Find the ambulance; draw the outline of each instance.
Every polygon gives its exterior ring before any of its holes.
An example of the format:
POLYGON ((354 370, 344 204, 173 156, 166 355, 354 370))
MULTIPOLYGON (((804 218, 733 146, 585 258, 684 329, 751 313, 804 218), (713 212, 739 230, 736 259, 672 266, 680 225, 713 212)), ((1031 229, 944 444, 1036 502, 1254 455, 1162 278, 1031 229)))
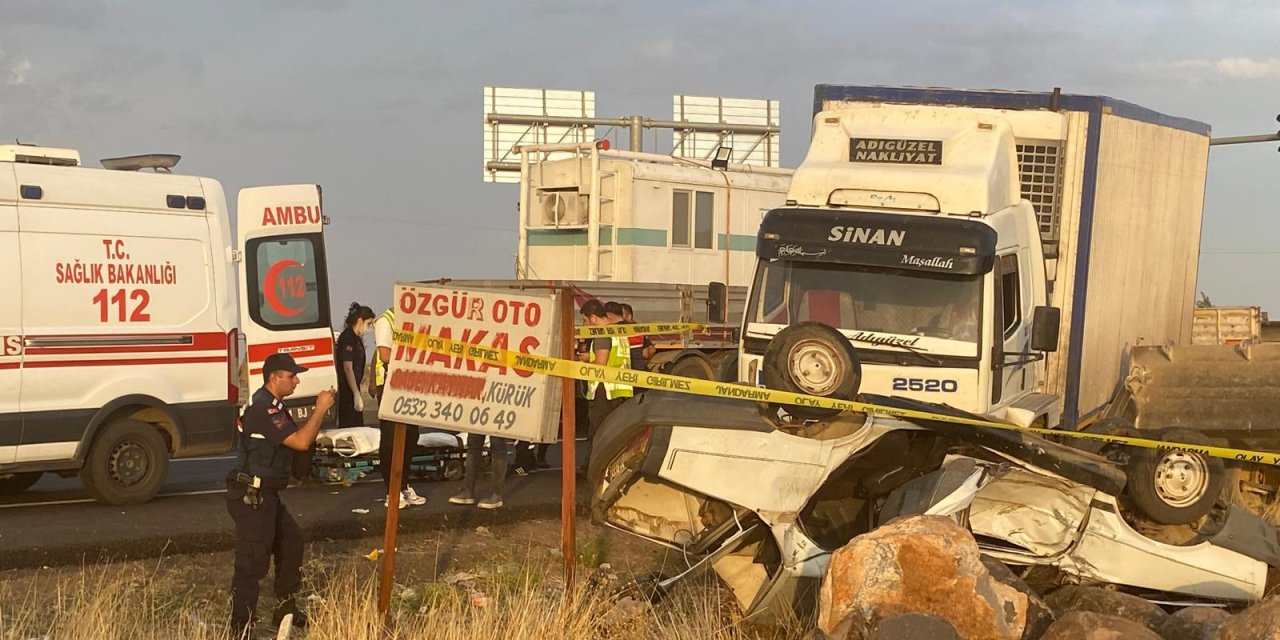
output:
POLYGON ((232 237, 231 212, 218 181, 172 173, 179 156, 150 155, 102 160, 103 169, 84 167, 75 150, 19 145, 0 145, 0 494, 27 490, 45 473, 80 477, 89 495, 108 504, 138 504, 153 498, 165 480, 171 459, 222 454, 233 450, 244 368, 251 389, 258 386, 263 362, 271 353, 286 352, 311 370, 301 375, 298 391, 285 402, 300 422, 319 391, 336 384, 323 234, 324 218, 318 184, 246 188, 238 193, 236 236, 232 237))

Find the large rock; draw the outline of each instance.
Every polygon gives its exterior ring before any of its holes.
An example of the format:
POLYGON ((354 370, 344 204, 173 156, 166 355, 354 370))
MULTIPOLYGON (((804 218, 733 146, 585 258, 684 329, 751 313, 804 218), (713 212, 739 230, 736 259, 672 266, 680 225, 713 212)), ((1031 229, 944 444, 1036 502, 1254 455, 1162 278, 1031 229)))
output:
POLYGON ((908 613, 881 620, 871 632, 870 640, 962 640, 950 623, 940 618, 928 614, 914 613, 908 613))
POLYGON ((1045 598, 1045 602, 1060 615, 1074 611, 1090 612, 1120 617, 1136 622, 1150 629, 1156 629, 1168 615, 1159 606, 1136 596, 1095 587, 1065 586, 1054 591, 1045 598))
POLYGON ((1232 617, 1220 626, 1214 640, 1280 640, 1280 595, 1272 597, 1232 617))
POLYGON ((908 614, 926 614, 946 622, 961 639, 1016 640, 1022 638, 1027 620, 1028 598, 1014 588, 993 579, 981 561, 976 543, 968 532, 946 517, 914 516, 895 520, 855 539, 833 554, 820 591, 818 628, 833 640, 866 640, 874 637, 881 623, 908 614))
POLYGON ((1232 616, 1219 608, 1201 607, 1188 607, 1170 615, 1155 628, 1156 632, 1165 640, 1212 640, 1222 624, 1232 616))
POLYGON ((993 578, 1016 589, 1028 598, 1027 620, 1023 634, 1023 638, 1039 638, 1055 619, 1055 613, 1044 601, 1038 593, 1001 561, 987 556, 982 556, 981 560, 993 578))
POLYGON ((1159 635, 1141 624, 1125 618, 1086 611, 1071 611, 1059 617, 1039 640, 1162 640, 1159 635))

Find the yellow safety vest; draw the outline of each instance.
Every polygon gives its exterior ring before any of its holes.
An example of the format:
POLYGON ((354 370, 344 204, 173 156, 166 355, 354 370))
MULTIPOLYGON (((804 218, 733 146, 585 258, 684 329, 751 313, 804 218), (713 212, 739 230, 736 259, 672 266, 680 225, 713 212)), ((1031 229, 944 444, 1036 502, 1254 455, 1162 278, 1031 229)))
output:
MULTIPOLYGON (((381 387, 385 384, 384 375, 384 367, 376 344, 375 342, 374 357, 374 364, 375 386, 381 387)), ((391 329, 393 337, 395 333, 395 317, 394 310, 389 308, 382 314, 380 319, 385 319, 391 329)))
MULTIPOLYGON (((626 337, 611 337, 611 348, 607 359, 606 366, 612 368, 622 368, 627 369, 631 368, 630 355, 630 347, 626 337)), ((586 395, 588 400, 594 399, 597 387, 603 385, 605 389, 606 399, 628 398, 633 396, 633 387, 629 385, 616 383, 597 383, 589 386, 586 395)))

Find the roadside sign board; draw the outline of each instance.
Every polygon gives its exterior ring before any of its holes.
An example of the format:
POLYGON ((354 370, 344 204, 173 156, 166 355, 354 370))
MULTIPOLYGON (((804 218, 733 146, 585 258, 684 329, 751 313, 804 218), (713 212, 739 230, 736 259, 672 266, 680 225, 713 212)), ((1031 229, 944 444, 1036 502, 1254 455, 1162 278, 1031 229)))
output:
POLYGON ((490 348, 552 356, 560 354, 560 315, 556 292, 539 293, 466 289, 444 285, 399 282, 394 286, 395 340, 378 417, 383 420, 544 443, 557 441, 562 387, 559 379, 414 347, 413 337, 425 334, 490 348))

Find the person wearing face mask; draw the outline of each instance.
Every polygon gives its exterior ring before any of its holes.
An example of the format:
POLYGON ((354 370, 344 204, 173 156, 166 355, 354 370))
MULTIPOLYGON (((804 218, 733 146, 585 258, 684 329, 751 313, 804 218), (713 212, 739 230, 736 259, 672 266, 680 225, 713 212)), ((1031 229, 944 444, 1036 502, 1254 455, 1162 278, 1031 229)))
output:
POLYGON ((364 425, 364 403, 361 391, 361 384, 366 364, 366 350, 363 338, 372 328, 376 316, 370 307, 354 302, 350 305, 344 327, 337 340, 335 361, 339 381, 337 405, 338 409, 337 427, 355 427, 364 425))

